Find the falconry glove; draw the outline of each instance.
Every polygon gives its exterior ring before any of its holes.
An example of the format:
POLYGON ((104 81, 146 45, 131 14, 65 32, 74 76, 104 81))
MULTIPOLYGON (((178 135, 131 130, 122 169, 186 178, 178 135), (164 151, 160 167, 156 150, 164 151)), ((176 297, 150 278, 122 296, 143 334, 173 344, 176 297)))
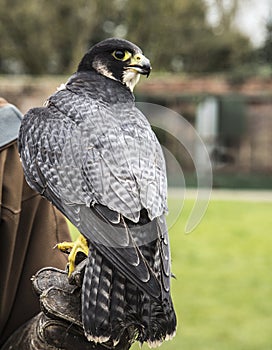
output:
POLYGON ((8 340, 1 350, 15 349, 26 350, 61 349, 74 350, 78 349, 83 350, 104 350, 108 349, 125 350, 129 349, 131 344, 128 340, 128 334, 124 334, 115 348, 112 344, 98 344, 88 341, 84 334, 81 321, 81 303, 80 299, 82 278, 84 271, 86 260, 85 258, 76 268, 73 274, 68 278, 66 271, 60 270, 52 267, 44 268, 38 271, 32 279, 33 287, 35 291, 39 296, 42 311, 17 330, 8 340))

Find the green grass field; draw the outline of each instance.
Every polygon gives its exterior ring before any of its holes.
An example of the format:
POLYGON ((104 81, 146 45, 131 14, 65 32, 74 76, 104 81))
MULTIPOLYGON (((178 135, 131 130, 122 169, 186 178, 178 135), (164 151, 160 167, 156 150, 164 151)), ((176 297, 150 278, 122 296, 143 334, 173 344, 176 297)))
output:
MULTIPOLYGON (((267 203, 228 201, 211 201, 205 216, 197 228, 189 234, 184 234, 184 228, 193 202, 187 200, 177 221, 170 230, 170 235, 172 250, 172 269, 177 278, 172 280, 172 293, 178 317, 178 329, 176 337, 171 341, 163 344, 159 349, 166 350, 268 350, 272 348, 272 203, 267 203)), ((178 200, 170 198, 169 204, 170 212, 175 210, 180 204, 178 200)), ((139 349, 136 343, 132 349, 139 349)), ((142 348, 147 349, 147 345, 142 348)))

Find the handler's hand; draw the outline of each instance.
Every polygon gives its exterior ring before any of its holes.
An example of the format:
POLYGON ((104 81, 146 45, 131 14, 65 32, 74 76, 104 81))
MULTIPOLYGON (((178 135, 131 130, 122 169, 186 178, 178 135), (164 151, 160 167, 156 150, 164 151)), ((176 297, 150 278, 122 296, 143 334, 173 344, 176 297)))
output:
POLYGON ((84 334, 81 321, 81 286, 86 258, 76 268, 74 272, 68 280, 67 272, 51 267, 40 269, 32 279, 34 290, 39 295, 42 313, 40 313, 18 329, 8 340, 6 344, 2 347, 2 350, 14 349, 27 350, 46 350, 64 349, 71 350, 105 350, 107 349, 126 350, 130 348, 131 344, 128 340, 129 338, 125 332, 121 340, 114 348, 112 344, 97 344, 88 341, 84 334))

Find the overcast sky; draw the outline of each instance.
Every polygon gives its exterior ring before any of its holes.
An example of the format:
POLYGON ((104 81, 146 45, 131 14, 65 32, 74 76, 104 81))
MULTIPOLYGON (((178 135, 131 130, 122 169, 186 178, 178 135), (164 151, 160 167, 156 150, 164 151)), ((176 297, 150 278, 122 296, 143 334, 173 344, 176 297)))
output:
POLYGON ((272 0, 240 0, 243 4, 240 9, 238 15, 237 21, 239 28, 249 34, 252 39, 252 41, 255 45, 259 45, 263 42, 265 35, 265 26, 268 18, 272 16, 272 0))
MULTIPOLYGON (((251 40, 255 46, 259 46, 263 43, 265 35, 265 25, 268 18, 272 16, 272 0, 239 0, 239 9, 235 23, 243 32, 250 36, 251 40)), ((210 17, 211 21, 216 20, 216 13, 211 9, 210 17)), ((213 0, 205 0, 210 4, 213 0)), ((227 3, 229 0, 225 0, 227 5, 227 3)))

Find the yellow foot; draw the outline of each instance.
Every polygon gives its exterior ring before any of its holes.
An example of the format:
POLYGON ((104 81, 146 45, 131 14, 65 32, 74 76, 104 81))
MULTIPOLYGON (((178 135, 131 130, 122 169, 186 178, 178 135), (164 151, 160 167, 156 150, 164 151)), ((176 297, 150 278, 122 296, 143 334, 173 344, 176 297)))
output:
POLYGON ((75 262, 77 254, 77 253, 81 252, 87 256, 89 251, 88 245, 87 241, 84 236, 80 234, 76 241, 72 242, 64 242, 57 244, 57 248, 63 252, 69 254, 68 258, 69 264, 69 270, 68 275, 69 277, 74 270, 75 268, 75 262))

